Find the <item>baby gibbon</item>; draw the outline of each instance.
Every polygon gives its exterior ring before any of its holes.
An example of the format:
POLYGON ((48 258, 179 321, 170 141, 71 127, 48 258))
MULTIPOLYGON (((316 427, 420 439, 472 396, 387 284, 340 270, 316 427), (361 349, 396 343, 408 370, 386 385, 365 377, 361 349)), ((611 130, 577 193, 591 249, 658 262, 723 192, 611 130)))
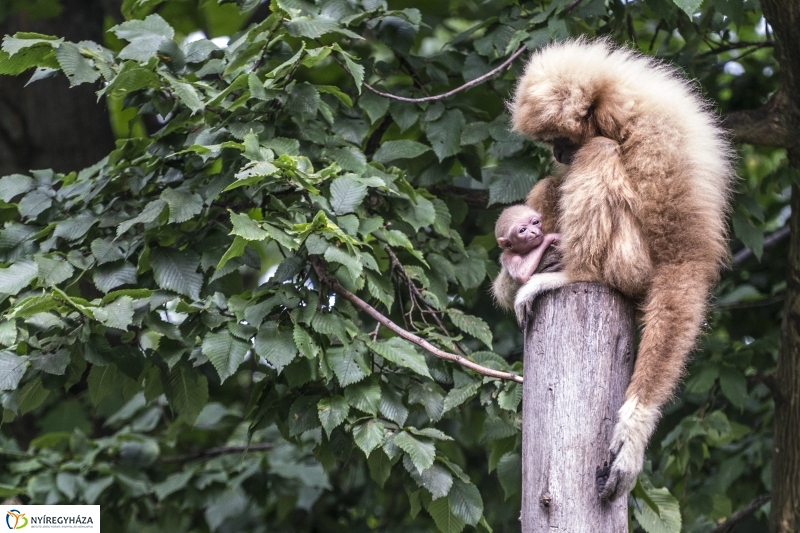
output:
POLYGON ((496 279, 493 285, 493 292, 498 303, 508 309, 513 307, 513 296, 522 284, 526 283, 538 268, 546 250, 552 244, 560 242, 560 235, 551 233, 544 234, 542 230, 542 222, 540 214, 527 205, 513 205, 503 210, 498 218, 495 228, 495 234, 498 245, 503 250, 500 257, 501 273, 496 279), (511 297, 502 302, 498 297, 505 294, 511 297), (513 288, 507 289, 506 284, 512 284, 513 288))
MULTIPOLYGON (((514 304, 520 322, 537 294, 574 282, 602 282, 635 299, 641 305, 643 329, 632 378, 623 405, 619 410, 610 448, 611 468, 600 477, 600 496, 613 500, 629 491, 642 467, 645 449, 659 418, 661 407, 670 399, 703 324, 708 297, 728 256, 726 220, 732 177, 731 148, 716 116, 690 83, 672 67, 604 40, 591 42, 581 39, 552 45, 532 55, 510 105, 514 130, 535 140, 551 144, 560 170, 556 175, 540 180, 528 195, 527 204, 541 214, 545 232, 560 232, 563 272, 536 274, 516 293, 514 304)), ((498 295, 498 301, 514 299, 514 295, 498 295)))

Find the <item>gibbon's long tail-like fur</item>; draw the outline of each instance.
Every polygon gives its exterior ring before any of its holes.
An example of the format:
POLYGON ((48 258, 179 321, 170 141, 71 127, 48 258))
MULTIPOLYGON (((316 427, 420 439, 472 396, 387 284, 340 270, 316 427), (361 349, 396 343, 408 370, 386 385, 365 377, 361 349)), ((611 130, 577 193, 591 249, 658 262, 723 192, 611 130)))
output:
POLYGON ((539 293, 579 280, 605 283, 638 300, 643 312, 643 330, 633 376, 615 424, 610 452, 612 463, 600 495, 612 499, 628 492, 641 469, 645 448, 658 420, 661 407, 670 399, 703 324, 708 296, 728 255, 726 217, 733 174, 730 145, 710 107, 675 69, 631 50, 616 47, 607 41, 589 41, 580 39, 552 45, 532 55, 510 105, 515 130, 536 140, 554 144, 556 159, 565 159, 557 175, 539 181, 528 196, 528 204, 541 213, 545 232, 560 232, 563 272, 534 275, 517 293, 514 307, 520 317, 539 293), (564 146, 573 152, 564 158, 564 146))

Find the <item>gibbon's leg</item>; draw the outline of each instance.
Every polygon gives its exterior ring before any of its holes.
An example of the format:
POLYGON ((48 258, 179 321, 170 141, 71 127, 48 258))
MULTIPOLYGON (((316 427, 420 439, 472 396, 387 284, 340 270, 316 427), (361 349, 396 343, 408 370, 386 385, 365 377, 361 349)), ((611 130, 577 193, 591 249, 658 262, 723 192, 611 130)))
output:
POLYGON ((614 499, 627 494, 634 484, 643 464, 645 448, 660 416, 660 409, 670 398, 683 370, 688 353, 693 349, 706 311, 707 296, 717 274, 717 265, 698 262, 658 266, 654 271, 648 296, 643 307, 643 332, 631 382, 626 392, 626 400, 619 410, 610 448, 612 463, 602 474, 608 479, 598 479, 598 488, 602 498, 614 499))
POLYGON ((565 272, 553 272, 547 273, 534 274, 518 291, 514 303, 514 308, 518 323, 522 328, 526 316, 530 309, 533 302, 538 295, 544 292, 558 288, 571 283, 570 279, 565 272))
POLYGON ((520 287, 520 283, 513 279, 504 266, 493 282, 492 287, 492 293, 496 304, 500 307, 508 311, 512 310, 514 306, 514 297, 520 287))

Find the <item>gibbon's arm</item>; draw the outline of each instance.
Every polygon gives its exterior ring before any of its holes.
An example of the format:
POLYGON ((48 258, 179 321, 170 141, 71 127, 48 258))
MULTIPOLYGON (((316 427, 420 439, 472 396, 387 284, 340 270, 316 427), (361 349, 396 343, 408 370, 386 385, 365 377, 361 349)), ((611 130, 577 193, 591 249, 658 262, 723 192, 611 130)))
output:
POLYGON ((541 244, 520 258, 518 262, 514 266, 513 270, 509 268, 510 274, 519 282, 523 284, 530 280, 537 269, 548 247, 554 243, 560 242, 561 234, 545 234, 541 244))

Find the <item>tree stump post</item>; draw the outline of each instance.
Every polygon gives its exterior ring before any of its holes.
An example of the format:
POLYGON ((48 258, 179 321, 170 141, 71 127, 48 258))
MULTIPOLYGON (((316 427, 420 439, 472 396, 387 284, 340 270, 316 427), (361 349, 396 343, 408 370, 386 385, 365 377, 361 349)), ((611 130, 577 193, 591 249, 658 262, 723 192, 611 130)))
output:
POLYGON ((627 498, 622 497, 611 503, 600 500, 595 483, 596 467, 609 460, 608 452, 617 410, 621 407, 633 368, 635 332, 633 304, 618 292, 597 283, 576 283, 542 295, 535 302, 525 328, 522 451, 522 533, 623 533, 628 531, 627 498))

